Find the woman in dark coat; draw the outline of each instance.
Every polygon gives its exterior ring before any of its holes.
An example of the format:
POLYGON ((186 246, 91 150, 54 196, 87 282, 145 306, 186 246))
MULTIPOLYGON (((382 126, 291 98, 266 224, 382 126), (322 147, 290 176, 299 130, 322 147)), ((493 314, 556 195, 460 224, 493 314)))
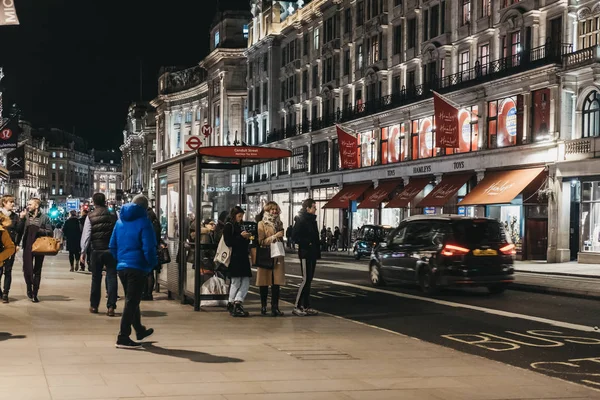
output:
MULTIPOLYGON (((155 272, 157 275, 160 273, 161 265, 157 264, 154 268, 148 275, 146 281, 144 282, 144 286, 142 294, 142 300, 149 301, 153 301, 153 292, 155 287, 156 281, 155 272)), ((166 247, 166 243, 162 240, 161 235, 161 227, 156 214, 152 209, 153 208, 148 208, 147 213, 148 218, 151 222, 159 249, 162 245, 166 247)), ((157 250, 158 253, 158 247, 157 250)))
POLYGON ((82 233, 80 222, 77 216, 77 212, 73 209, 70 213, 70 216, 65 223, 63 229, 63 233, 66 240, 66 248, 69 253, 70 272, 75 271, 75 264, 77 264, 77 271, 79 268, 78 262, 80 258, 81 249, 80 245, 82 233))
POLYGON ((240 207, 236 205, 231 211, 227 222, 224 227, 223 236, 226 245, 231 248, 231 257, 228 269, 228 273, 231 279, 228 308, 232 316, 237 317, 245 317, 249 315, 243 308, 243 302, 249 290, 250 279, 252 276, 249 254, 249 239, 252 233, 244 231, 241 225, 245 211, 240 207))

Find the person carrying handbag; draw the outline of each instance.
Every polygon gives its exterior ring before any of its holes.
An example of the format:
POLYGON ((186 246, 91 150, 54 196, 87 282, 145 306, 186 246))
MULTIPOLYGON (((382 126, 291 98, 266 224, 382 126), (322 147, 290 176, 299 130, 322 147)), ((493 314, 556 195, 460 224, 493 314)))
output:
POLYGON ((22 212, 21 217, 24 222, 25 228, 23 236, 23 268, 28 298, 35 303, 39 303, 38 295, 41 279, 41 273, 44 259, 44 255, 34 255, 32 252, 32 247, 37 238, 45 236, 53 237, 53 228, 50 220, 48 216, 40 210, 41 201, 37 198, 33 198, 28 201, 27 208, 29 212, 22 212))
POLYGON ((231 280, 228 308, 232 316, 237 317, 246 317, 250 314, 243 309, 243 303, 248 292, 250 280, 252 276, 249 253, 249 239, 253 234, 244 230, 241 225, 245 212, 240 206, 234 206, 231 211, 223 232, 223 238, 225 245, 231 249, 230 260, 228 264, 228 274, 231 280))
MULTIPOLYGON (((256 286, 260 287, 261 307, 261 315, 267 315, 267 309, 268 287, 271 286, 271 315, 275 317, 285 315, 279 309, 280 286, 286 284, 285 271, 285 259, 283 255, 275 257, 271 257, 272 268, 266 268, 262 266, 257 267, 256 286)), ((264 207, 261 213, 257 216, 258 228, 258 243, 263 249, 268 248, 270 253, 271 245, 279 243, 279 247, 283 247, 284 228, 280 216, 280 208, 277 203, 270 201, 264 207)))

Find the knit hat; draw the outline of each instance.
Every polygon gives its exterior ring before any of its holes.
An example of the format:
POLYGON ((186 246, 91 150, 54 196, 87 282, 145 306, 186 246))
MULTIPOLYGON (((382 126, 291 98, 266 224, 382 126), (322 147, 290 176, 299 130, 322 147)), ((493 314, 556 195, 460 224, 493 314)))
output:
POLYGON ((133 198, 132 203, 140 206, 145 210, 147 210, 149 205, 148 198, 141 194, 138 194, 133 198))

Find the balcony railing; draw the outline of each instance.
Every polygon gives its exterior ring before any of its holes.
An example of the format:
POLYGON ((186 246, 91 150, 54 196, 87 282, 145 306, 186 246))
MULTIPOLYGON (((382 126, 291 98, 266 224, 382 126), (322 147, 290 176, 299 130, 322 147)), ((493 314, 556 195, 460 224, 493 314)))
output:
POLYGON ((554 63, 561 63, 563 58, 572 55, 572 45, 568 44, 553 45, 548 43, 539 47, 481 65, 477 62, 475 67, 442 78, 434 77, 421 85, 410 86, 401 88, 398 92, 359 104, 324 115, 322 117, 304 121, 300 124, 291 125, 281 129, 268 132, 267 137, 267 143, 272 143, 283 139, 326 128, 341 122, 345 122, 388 110, 426 99, 432 96, 432 89, 444 93, 476 85, 541 66, 554 63))
POLYGON ((600 48, 599 44, 591 47, 585 48, 569 54, 566 54, 563 58, 563 68, 568 69, 578 67, 596 62, 600 62, 600 48))

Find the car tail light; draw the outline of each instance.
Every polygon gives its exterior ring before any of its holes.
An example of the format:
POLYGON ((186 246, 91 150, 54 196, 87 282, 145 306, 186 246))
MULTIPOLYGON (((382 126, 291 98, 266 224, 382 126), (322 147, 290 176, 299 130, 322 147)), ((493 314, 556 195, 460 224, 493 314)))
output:
POLYGON ((469 249, 454 245, 448 244, 447 245, 446 244, 440 253, 444 256, 454 256, 465 255, 471 251, 469 249))
POLYGON ((515 245, 511 243, 504 246, 499 249, 500 252, 506 255, 516 255, 516 247, 515 245))

